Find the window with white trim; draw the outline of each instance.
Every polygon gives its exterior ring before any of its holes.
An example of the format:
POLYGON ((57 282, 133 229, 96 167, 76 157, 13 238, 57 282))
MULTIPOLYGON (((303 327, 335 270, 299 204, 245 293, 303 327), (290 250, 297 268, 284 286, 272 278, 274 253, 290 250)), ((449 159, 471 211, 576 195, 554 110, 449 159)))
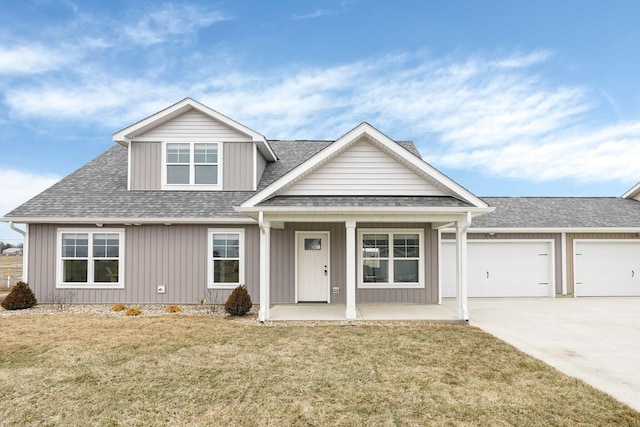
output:
POLYGON ((244 230, 234 229, 210 229, 208 234, 209 274, 208 288, 232 289, 244 283, 244 230))
POLYGON ((124 288, 124 231, 120 229, 110 229, 106 228, 101 230, 65 229, 59 229, 57 235, 57 288, 124 288))
POLYGON ((177 189, 194 188, 206 190, 214 190, 221 189, 220 144, 216 143, 182 142, 178 143, 163 143, 163 189, 177 189))
POLYGON ((424 234, 422 230, 404 229, 400 230, 359 230, 359 247, 360 251, 359 264, 359 278, 358 283, 360 288, 419 288, 424 287, 424 234))

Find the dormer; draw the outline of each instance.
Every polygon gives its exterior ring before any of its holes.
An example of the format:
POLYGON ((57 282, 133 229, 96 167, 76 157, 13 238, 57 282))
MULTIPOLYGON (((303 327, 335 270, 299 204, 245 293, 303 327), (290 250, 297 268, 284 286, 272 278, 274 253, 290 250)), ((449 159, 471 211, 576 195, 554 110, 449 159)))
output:
POLYGON ((277 157, 264 136, 190 98, 187 98, 114 134, 112 140, 127 147, 129 161, 128 190, 207 191, 255 191, 268 162, 276 161, 277 157))

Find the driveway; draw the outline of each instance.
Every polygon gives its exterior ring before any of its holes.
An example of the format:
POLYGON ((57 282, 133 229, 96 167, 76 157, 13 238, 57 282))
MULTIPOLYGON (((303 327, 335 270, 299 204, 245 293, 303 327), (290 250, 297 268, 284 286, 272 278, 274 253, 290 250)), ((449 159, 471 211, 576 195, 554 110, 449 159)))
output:
POLYGON ((469 299, 470 324, 480 328, 509 343, 524 352, 543 361, 570 376, 579 378, 619 400, 640 411, 640 297, 601 298, 578 298, 517 298, 491 299, 477 298, 469 299))

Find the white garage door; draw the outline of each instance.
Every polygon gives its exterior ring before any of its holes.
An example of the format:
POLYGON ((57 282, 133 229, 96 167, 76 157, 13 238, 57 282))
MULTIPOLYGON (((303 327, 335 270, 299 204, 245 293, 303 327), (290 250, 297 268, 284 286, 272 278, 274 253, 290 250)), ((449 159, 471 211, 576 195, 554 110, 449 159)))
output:
MULTIPOLYGON (((530 297, 553 296, 555 292, 554 287, 553 271, 554 261, 552 241, 481 241, 469 240, 468 245, 468 297, 530 297)), ((441 259, 442 263, 441 274, 442 291, 443 297, 456 297, 455 252, 455 241, 442 241, 441 250, 441 259)))
POLYGON ((640 296, 640 243, 636 240, 575 240, 574 245, 574 264, 575 284, 574 291, 576 296, 640 296))

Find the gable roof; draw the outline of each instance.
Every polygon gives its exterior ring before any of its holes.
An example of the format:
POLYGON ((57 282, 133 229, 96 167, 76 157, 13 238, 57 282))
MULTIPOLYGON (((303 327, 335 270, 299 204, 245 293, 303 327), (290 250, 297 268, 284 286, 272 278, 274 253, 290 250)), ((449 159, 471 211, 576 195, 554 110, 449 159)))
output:
POLYGON ((287 173, 264 188, 244 203, 240 208, 252 208, 272 197, 277 196, 338 156, 363 138, 398 161, 418 175, 440 188, 443 192, 463 201, 475 207, 488 208, 487 204, 467 190, 425 162, 418 156, 413 154, 366 122, 363 122, 340 138, 317 153, 303 163, 298 165, 287 173))
POLYGON ((113 140, 119 144, 127 146, 131 140, 191 110, 195 110, 211 118, 220 122, 236 131, 246 135, 255 143, 263 156, 269 161, 274 161, 278 158, 264 136, 253 130, 214 110, 190 98, 186 98, 148 117, 113 134, 113 140))
POLYGON ((640 202, 630 199, 625 199, 618 197, 483 197, 484 201, 497 208, 492 212, 476 218, 471 225, 471 229, 483 229, 500 228, 504 229, 542 231, 547 230, 590 229, 627 229, 640 228, 640 202))
POLYGON ((640 182, 639 182, 631 188, 622 195, 621 197, 625 199, 633 199, 637 198, 640 194, 640 182))

